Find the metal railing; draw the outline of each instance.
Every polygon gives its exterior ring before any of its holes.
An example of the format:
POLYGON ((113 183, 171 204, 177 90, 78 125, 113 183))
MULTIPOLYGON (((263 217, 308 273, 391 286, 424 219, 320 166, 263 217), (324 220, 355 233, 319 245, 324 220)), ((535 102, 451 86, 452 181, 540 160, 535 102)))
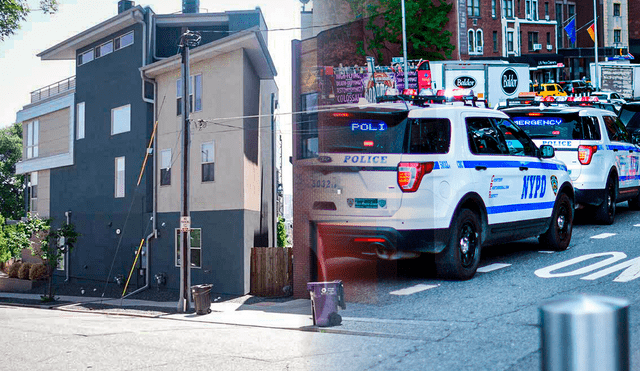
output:
POLYGON ((31 104, 39 101, 59 94, 70 90, 75 89, 76 84, 76 80, 75 76, 73 76, 55 83, 34 91, 30 93, 31 95, 31 104))

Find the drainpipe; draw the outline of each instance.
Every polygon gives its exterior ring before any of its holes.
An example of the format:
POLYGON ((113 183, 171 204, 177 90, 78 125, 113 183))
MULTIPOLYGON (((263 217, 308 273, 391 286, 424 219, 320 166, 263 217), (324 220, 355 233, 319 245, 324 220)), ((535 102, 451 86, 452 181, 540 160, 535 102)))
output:
MULTIPOLYGON (((157 181, 156 177, 157 157, 157 131, 153 141, 152 152, 153 156, 152 158, 153 184, 152 223, 152 233, 145 238, 145 249, 140 253, 144 255, 145 275, 145 285, 121 298, 123 299, 149 288, 150 284, 149 278, 150 240, 152 238, 157 238, 157 192, 156 185, 157 181)), ((153 122, 154 126, 157 119, 157 109, 156 100, 158 88, 156 82, 145 75, 143 71, 140 71, 142 83, 142 100, 154 105, 153 113, 154 112, 153 122), (146 100, 144 96, 144 85, 146 81, 154 85, 154 100, 152 101, 146 100)), ((146 66, 146 37, 143 37, 143 59, 142 66, 146 66)), ((143 27, 143 35, 146 35, 146 24, 144 19, 141 21, 136 19, 137 23, 142 23, 143 27)), ((146 8, 151 20, 153 18, 149 12, 151 8, 147 7, 146 8)))

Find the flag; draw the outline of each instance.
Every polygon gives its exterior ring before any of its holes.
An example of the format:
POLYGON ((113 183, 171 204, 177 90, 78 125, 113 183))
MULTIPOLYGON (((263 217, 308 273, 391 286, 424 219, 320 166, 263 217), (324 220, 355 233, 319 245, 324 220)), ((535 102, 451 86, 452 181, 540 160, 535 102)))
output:
POLYGON ((595 23, 592 23, 592 25, 588 27, 587 31, 594 42, 595 42, 595 23))
POLYGON ((576 41, 576 35, 575 20, 575 16, 564 28, 567 33, 571 43, 575 43, 576 41))

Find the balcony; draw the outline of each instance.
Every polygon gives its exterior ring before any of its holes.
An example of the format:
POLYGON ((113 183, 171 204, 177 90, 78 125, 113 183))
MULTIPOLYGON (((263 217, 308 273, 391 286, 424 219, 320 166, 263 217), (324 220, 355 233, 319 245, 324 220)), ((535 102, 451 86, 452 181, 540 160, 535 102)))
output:
POLYGON ((34 91, 30 93, 31 97, 31 103, 35 103, 42 100, 52 97, 71 90, 75 89, 76 81, 75 75, 73 76, 55 83, 34 91))

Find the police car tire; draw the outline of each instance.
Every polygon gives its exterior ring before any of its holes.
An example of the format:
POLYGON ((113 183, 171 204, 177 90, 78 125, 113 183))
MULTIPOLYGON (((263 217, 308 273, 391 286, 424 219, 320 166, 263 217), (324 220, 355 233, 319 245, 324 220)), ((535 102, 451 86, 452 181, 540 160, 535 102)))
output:
POLYGON ((539 237, 539 242, 544 249, 555 251, 563 251, 567 249, 571 240, 574 210, 574 205, 570 197, 565 193, 560 193, 555 203, 551 219, 551 223, 548 230, 539 237), (559 221, 561 217, 563 221, 559 221))
POLYGON ((469 209, 462 209, 454 220, 452 224, 450 241, 444 251, 436 255, 436 271, 440 277, 459 280, 467 280, 473 277, 479 265, 481 248, 481 224, 478 215, 469 209), (465 254, 461 245, 462 239, 466 239, 467 247, 470 247, 465 254))
POLYGON ((615 219, 617 187, 616 186, 614 177, 610 175, 607 181, 606 186, 604 192, 604 201, 600 205, 596 207, 595 219, 600 223, 605 225, 609 225, 613 224, 615 219))

